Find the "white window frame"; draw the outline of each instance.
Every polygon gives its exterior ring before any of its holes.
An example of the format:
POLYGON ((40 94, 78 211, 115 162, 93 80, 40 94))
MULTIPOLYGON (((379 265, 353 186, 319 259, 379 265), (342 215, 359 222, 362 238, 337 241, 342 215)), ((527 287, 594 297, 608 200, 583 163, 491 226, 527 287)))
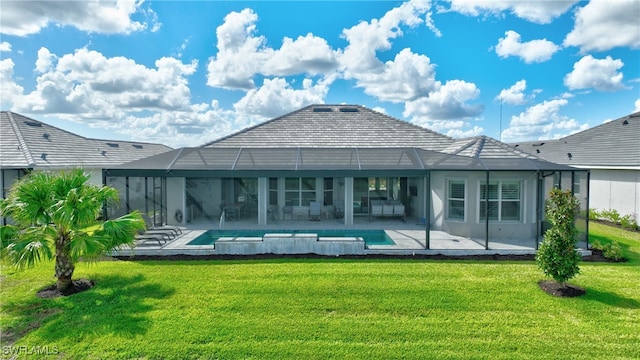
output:
POLYGON ((467 200, 468 196, 467 191, 468 188, 466 179, 452 178, 446 180, 446 185, 445 190, 446 194, 445 207, 446 220, 451 221, 466 222, 467 214, 467 200), (462 219, 450 216, 451 207, 450 202, 451 200, 456 201, 463 201, 463 217, 462 219), (464 186, 464 194, 462 199, 458 198, 450 198, 450 187, 451 183, 462 183, 464 186))
MULTIPOLYGON (((498 180, 490 180, 489 185, 498 184, 497 195, 497 199, 489 199, 489 203, 497 203, 498 207, 497 211, 498 219, 489 219, 489 222, 516 223, 524 223, 525 214, 524 209, 524 195, 525 185, 523 180, 519 179, 502 179, 498 180), (509 219, 503 220, 502 207, 503 209, 503 203, 508 202, 518 202, 519 206, 518 219, 509 219), (503 198, 503 183, 517 183, 519 188, 518 189, 519 197, 516 199, 503 198)), ((483 216, 481 209, 486 200, 482 195, 482 186, 486 184, 486 180, 483 180, 478 182, 477 221, 479 222, 484 222, 487 220, 483 216)))

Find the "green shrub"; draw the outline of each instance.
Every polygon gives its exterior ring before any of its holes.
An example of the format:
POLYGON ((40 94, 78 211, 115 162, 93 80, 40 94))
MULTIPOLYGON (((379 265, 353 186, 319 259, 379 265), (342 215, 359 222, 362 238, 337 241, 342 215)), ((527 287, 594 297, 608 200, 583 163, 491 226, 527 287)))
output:
POLYGON ((592 220, 597 220, 601 219, 602 215, 601 214, 597 209, 589 209, 589 219, 592 220))
POLYGON ((576 251, 577 230, 575 224, 575 219, 579 209, 579 201, 572 195, 570 191, 563 191, 557 188, 551 190, 549 199, 545 205, 545 210, 546 218, 551 224, 551 228, 545 232, 543 241, 535 257, 539 268, 548 276, 565 286, 567 281, 579 273, 579 262, 582 256, 576 251))
POLYGON ((621 227, 628 230, 637 231, 638 229, 638 225, 636 222, 635 216, 629 215, 625 215, 620 218, 620 223, 621 227))
POLYGON ((604 245, 598 240, 596 240, 591 243, 591 247, 592 249, 602 251, 604 249, 604 245))
POLYGON ((596 240, 591 243, 591 248, 594 250, 602 251, 602 255, 606 258, 616 261, 623 259, 622 250, 620 244, 616 241, 611 242, 603 244, 598 240, 596 240))
POLYGON ((603 210, 601 213, 601 217, 606 220, 607 220, 616 224, 620 224, 620 216, 619 212, 615 209, 610 209, 608 210, 603 210))

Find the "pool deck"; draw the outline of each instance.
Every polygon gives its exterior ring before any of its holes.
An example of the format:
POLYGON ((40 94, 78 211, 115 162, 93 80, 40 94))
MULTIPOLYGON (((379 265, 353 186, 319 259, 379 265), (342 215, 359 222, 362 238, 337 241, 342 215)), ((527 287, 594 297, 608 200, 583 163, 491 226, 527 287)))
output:
MULTIPOLYGON (((362 219, 358 219, 353 226, 346 227, 342 222, 336 219, 325 220, 319 221, 282 221, 265 226, 259 226, 253 221, 237 221, 224 224, 224 230, 263 230, 267 233, 271 230, 285 230, 289 229, 304 230, 342 229, 357 230, 378 230, 383 229, 396 245, 369 245, 364 250, 364 254, 381 255, 449 255, 453 256, 476 255, 506 255, 517 254, 522 255, 535 254, 536 250, 534 240, 510 240, 490 241, 486 250, 484 239, 473 239, 452 235, 442 231, 430 231, 429 249, 426 249, 426 233, 425 226, 409 219, 405 222, 395 219, 387 219, 376 221, 369 221, 362 219)), ((218 222, 201 221, 182 226, 183 234, 165 244, 161 245, 154 241, 139 242, 134 249, 118 250, 115 255, 122 256, 149 255, 153 256, 182 255, 216 255, 215 245, 186 245, 190 242, 208 230, 216 230, 220 229, 218 222)), ((583 242, 578 250, 583 255, 590 255, 591 251, 585 249, 583 242)))

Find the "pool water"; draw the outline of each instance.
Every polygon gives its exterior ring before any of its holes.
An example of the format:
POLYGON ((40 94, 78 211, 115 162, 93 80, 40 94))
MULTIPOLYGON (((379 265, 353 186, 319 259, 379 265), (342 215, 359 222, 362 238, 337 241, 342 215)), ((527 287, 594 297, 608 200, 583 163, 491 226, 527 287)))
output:
POLYGON ((209 230, 188 243, 186 245, 210 245, 214 244, 216 240, 222 237, 263 237, 265 233, 273 234, 274 233, 286 233, 290 234, 295 233, 316 234, 320 237, 361 237, 365 240, 365 245, 395 245, 395 242, 388 236, 384 230, 265 230, 209 230))

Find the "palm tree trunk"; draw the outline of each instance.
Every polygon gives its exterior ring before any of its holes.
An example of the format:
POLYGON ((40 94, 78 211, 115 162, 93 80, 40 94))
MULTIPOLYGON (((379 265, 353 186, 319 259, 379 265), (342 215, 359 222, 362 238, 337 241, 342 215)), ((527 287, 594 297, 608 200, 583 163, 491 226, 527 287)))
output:
POLYGON ((56 286, 58 291, 64 292, 70 289, 72 282, 72 277, 75 269, 75 265, 68 253, 67 242, 65 238, 61 236, 56 243, 56 250, 55 273, 57 280, 56 286))

